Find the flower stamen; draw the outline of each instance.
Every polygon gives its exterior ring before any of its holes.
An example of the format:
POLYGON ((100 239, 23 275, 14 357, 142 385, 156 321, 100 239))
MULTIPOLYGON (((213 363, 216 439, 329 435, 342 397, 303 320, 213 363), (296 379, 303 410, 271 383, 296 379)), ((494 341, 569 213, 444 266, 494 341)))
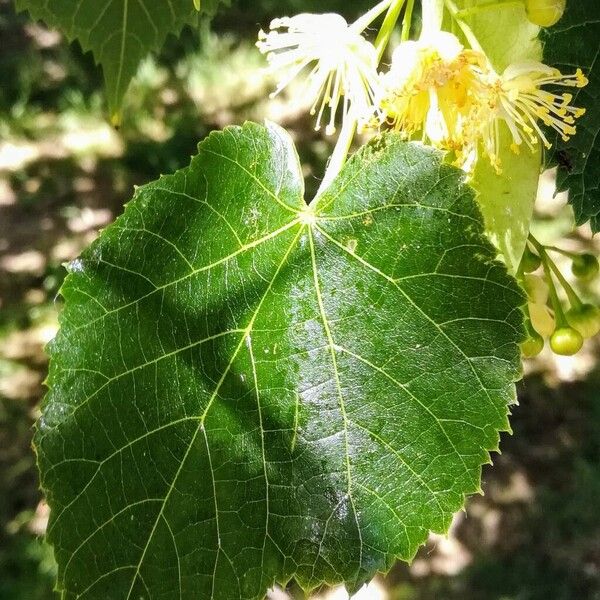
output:
POLYGON ((301 14, 291 18, 285 17, 271 21, 270 33, 260 32, 257 47, 268 58, 269 70, 280 78, 272 97, 280 93, 309 66, 314 65, 308 74, 306 92, 302 97, 311 105, 310 113, 316 116, 316 130, 320 129, 325 119, 325 113, 330 112, 325 129, 327 134, 334 134, 336 118, 341 109, 343 120, 351 116, 358 119, 373 112, 374 99, 378 92, 379 80, 376 68, 378 61, 376 48, 362 36, 361 32, 351 26, 338 14, 301 14))
MULTIPOLYGON (((535 61, 526 61, 521 63, 510 65, 501 76, 495 75, 495 80, 491 82, 489 95, 493 118, 503 121, 507 124, 512 137, 511 150, 518 154, 523 143, 533 151, 540 140, 547 149, 552 147, 546 132, 540 127, 540 122, 556 131, 564 142, 576 133, 575 121, 585 114, 585 109, 572 106, 573 94, 566 92, 557 93, 546 90, 542 86, 549 85, 582 88, 589 82, 580 68, 573 75, 564 75, 556 69, 535 61)), ((499 165, 496 160, 499 152, 497 135, 491 131, 489 125, 483 129, 484 147, 498 171, 499 165)))

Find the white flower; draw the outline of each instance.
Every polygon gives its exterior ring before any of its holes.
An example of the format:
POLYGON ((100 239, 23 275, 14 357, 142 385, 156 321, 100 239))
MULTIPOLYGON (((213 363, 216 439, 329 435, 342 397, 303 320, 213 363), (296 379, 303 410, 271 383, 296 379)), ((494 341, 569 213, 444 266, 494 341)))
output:
POLYGON ((383 93, 378 103, 387 123, 408 139, 421 132, 422 140, 440 148, 454 151, 460 164, 464 164, 472 153, 479 135, 478 124, 481 117, 481 97, 484 90, 482 79, 486 72, 487 64, 486 58, 479 52, 465 49, 454 35, 444 32, 435 32, 417 41, 406 41, 401 43, 394 52, 390 71, 382 77, 383 93))
MULTIPOLYGON (((523 61, 509 66, 493 83, 489 102, 494 111, 496 119, 504 120, 511 131, 513 152, 518 153, 523 142, 532 150, 540 139, 547 149, 552 146, 537 120, 557 131, 565 142, 576 133, 575 121, 585 113, 585 109, 572 106, 573 95, 567 92, 555 93, 542 87, 548 85, 572 88, 581 88, 587 86, 588 80, 579 68, 573 75, 563 75, 559 70, 535 61, 523 61)), ((484 135, 485 148, 493 164, 497 161, 499 141, 497 121, 493 121, 484 135)))
POLYGON ((497 172, 501 172, 500 152, 501 148, 500 124, 504 120, 511 134, 511 150, 518 155, 523 144, 533 150, 540 141, 549 149, 551 144, 541 124, 554 128, 566 142, 576 132, 575 121, 584 114, 585 110, 572 105, 573 93, 552 91, 545 87, 582 88, 589 82, 579 68, 574 74, 564 75, 558 70, 536 61, 526 61, 509 65, 502 75, 498 74, 481 51, 463 48, 458 39, 446 32, 437 32, 418 41, 402 42, 395 51, 390 72, 382 76, 382 93, 377 102, 387 124, 408 138, 421 134, 422 140, 455 154, 455 163, 468 171, 478 158, 480 141, 485 154, 497 172))
POLYGON ((363 37, 358 29, 348 23, 339 14, 301 14, 291 18, 287 17, 273 20, 268 34, 261 30, 257 46, 261 52, 267 55, 270 71, 279 77, 278 85, 272 96, 278 95, 297 76, 308 67, 312 66, 307 79, 307 89, 304 99, 307 103, 312 103, 311 114, 317 115, 316 130, 320 129, 325 111, 330 110, 329 119, 326 128, 326 134, 335 133, 335 120, 341 104, 343 120, 350 116, 357 119, 366 118, 373 112, 374 101, 379 85, 377 70, 378 57, 375 47, 363 37))

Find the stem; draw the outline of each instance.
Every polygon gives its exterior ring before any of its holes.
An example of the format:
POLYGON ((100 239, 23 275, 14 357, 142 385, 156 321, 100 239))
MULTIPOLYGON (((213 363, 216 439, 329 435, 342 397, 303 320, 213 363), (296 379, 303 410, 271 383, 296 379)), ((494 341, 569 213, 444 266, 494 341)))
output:
POLYGON ((572 287, 564 277, 560 270, 548 255, 546 247, 539 242, 534 236, 530 234, 529 239, 539 253, 544 269, 549 287, 551 299, 559 327, 567 324, 561 303, 558 297, 552 276, 553 271, 566 293, 570 303, 573 308, 578 308, 583 305, 577 294, 572 287))
MULTIPOLYGON (((341 131, 332 155, 327 166, 325 174, 317 192, 316 199, 323 194, 340 172, 346 161, 355 135, 358 127, 358 119, 354 117, 347 120, 343 123, 341 131)), ((356 22, 352 26, 362 22, 367 16, 379 11, 378 15, 388 6, 388 11, 375 42, 379 62, 387 46, 404 4, 405 0, 384 0, 356 22)), ((377 17, 373 16, 371 22, 377 17)))
POLYGON ((340 172, 345 163, 351 147, 353 139, 357 129, 358 121, 356 118, 350 118, 343 123, 341 131, 332 155, 330 159, 323 179, 315 197, 319 197, 330 185, 340 172))
POLYGON ((410 31, 412 22, 412 15, 414 7, 414 0, 408 0, 405 13, 403 20, 402 26, 401 41, 403 42, 408 40, 410 35, 410 31))
POLYGON ((405 0, 393 0, 393 1, 389 8, 383 23, 375 41, 375 46, 378 52, 378 58, 380 61, 389 42, 392 33, 396 25, 405 0))
POLYGON ((457 16, 462 19, 489 10, 513 7, 523 7, 524 3, 523 0, 503 0, 503 1, 487 3, 460 10, 457 16))
POLYGON ((471 46, 472 49, 479 51, 485 54, 475 35, 472 30, 460 16, 461 12, 453 1, 454 0, 445 0, 446 7, 457 24, 462 31, 471 46))
POLYGON ((393 0, 384 0, 378 4, 361 17, 354 22, 350 27, 359 33, 363 31, 377 18, 387 9, 388 9, 393 0))
POLYGON ((563 255, 571 259, 573 259, 579 256, 579 254, 575 252, 570 252, 566 250, 553 246, 545 246, 546 250, 549 250, 563 255))

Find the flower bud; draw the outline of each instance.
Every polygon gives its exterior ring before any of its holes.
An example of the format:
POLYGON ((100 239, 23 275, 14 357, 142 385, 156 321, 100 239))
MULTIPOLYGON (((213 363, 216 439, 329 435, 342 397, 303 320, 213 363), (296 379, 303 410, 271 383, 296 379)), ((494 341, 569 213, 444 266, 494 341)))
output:
POLYGON ((600 266, 597 258, 593 254, 585 253, 573 258, 572 267, 572 272, 574 276, 583 281, 586 282, 592 281, 598 274, 600 270, 600 266))
POLYGON ((550 346, 555 354, 559 354, 562 356, 572 356, 580 351, 583 344, 583 339, 578 331, 570 327, 561 327, 555 331, 550 339, 550 346))
POLYGON ((533 23, 542 27, 550 27, 558 22, 563 15, 566 5, 566 0, 526 0, 525 3, 526 12, 529 20, 533 23))
POLYGON ((556 330, 552 335, 550 339, 550 344, 554 353, 564 356, 571 356, 577 354, 581 349, 583 345, 583 338, 579 332, 570 327, 563 327, 556 330))
POLYGON ((540 354, 544 347, 544 340, 533 328, 529 321, 527 324, 528 337, 520 346, 523 357, 528 358, 532 358, 540 354))
POLYGON ((567 312, 565 316, 570 326, 575 329, 586 339, 593 337, 600 332, 600 308, 590 304, 584 304, 576 308, 572 308, 567 312))

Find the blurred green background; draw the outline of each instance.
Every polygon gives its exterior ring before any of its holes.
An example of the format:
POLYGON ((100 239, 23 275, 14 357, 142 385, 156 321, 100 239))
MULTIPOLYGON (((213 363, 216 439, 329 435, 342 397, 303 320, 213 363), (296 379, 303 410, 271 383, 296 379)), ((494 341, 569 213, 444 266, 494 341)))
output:
MULTIPOLYGON (((194 32, 188 28, 178 40, 171 36, 159 56, 145 60, 125 102, 123 126, 118 132, 107 124, 101 73, 76 44, 69 45, 60 35, 15 13, 10 1, 0 0, 0 600, 50 600, 55 569, 51 551, 42 540, 49 512, 39 491, 34 456, 30 446, 32 425, 37 416, 47 364, 42 347, 55 334, 60 301, 57 293, 65 273, 61 263, 71 259, 120 213, 134 186, 186 165, 197 144, 210 130, 246 120, 269 118, 289 128, 301 152, 309 195, 316 188, 332 143, 314 131, 310 120, 294 102, 294 92, 269 104, 267 96, 272 86, 262 71, 263 59, 254 47, 257 30, 274 16, 324 8, 321 0, 240 0, 194 32)), ((400 564, 361 594, 361 599, 416 600, 600 600, 600 345, 592 340, 576 359, 558 359, 547 352, 527 365, 513 419, 514 436, 504 435, 501 455, 493 456, 494 466, 484 468, 484 495, 470 498, 466 512, 457 516, 449 537, 432 537, 411 566, 400 564)), ((535 226, 538 236, 571 249, 591 248, 589 230, 573 230, 571 213, 561 197, 553 198, 551 173, 541 185, 535 226)), ((370 1, 327 0, 327 10, 338 10, 350 18, 370 1)), ((320 598, 345 598, 341 591, 322 590, 320 598)), ((584 289, 586 297, 598 300, 598 288, 584 289)))

